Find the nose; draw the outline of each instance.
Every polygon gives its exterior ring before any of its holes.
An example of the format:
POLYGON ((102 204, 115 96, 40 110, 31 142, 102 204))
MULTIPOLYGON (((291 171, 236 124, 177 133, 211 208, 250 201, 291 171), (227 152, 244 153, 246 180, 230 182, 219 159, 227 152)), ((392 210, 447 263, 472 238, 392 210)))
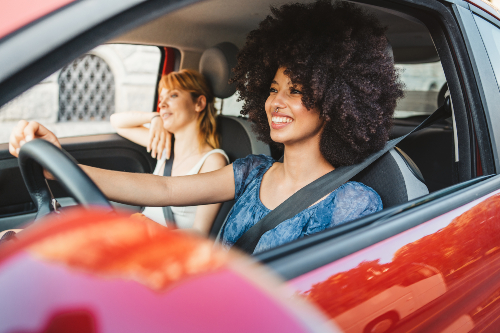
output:
POLYGON ((273 96, 271 97, 273 98, 271 102, 272 111, 278 109, 282 109, 286 107, 286 92, 287 91, 281 90, 273 96))
POLYGON ((167 105, 167 100, 168 100, 167 96, 163 95, 161 95, 160 94, 159 99, 158 105, 160 108, 168 106, 167 105))

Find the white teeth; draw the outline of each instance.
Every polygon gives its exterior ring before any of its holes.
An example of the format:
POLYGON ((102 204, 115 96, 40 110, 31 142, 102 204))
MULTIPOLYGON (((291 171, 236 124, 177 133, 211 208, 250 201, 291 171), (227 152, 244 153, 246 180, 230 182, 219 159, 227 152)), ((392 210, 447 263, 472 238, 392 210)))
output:
POLYGON ((272 122, 277 123, 289 123, 293 121, 294 120, 288 117, 279 117, 275 116, 273 117, 272 118, 272 122))

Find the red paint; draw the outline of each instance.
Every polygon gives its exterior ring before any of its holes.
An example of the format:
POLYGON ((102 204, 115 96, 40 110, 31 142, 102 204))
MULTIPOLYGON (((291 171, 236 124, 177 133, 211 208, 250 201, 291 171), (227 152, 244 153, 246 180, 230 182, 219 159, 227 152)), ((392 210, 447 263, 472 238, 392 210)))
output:
POLYGON ((126 215, 76 210, 47 220, 26 230, 24 235, 19 235, 18 239, 0 247, 0 297, 3 305, 0 314, 0 332, 176 332, 306 332, 307 324, 278 297, 272 297, 250 278, 241 264, 241 256, 213 248, 211 241, 169 230, 147 219, 130 218, 126 215), (232 262, 240 262, 236 267, 232 262))
POLYGON ((361 332, 372 322, 380 321, 381 326, 395 320, 401 320, 394 332, 438 332, 447 331, 466 332, 473 328, 478 331, 495 331, 500 325, 500 190, 425 223, 288 282, 291 286, 307 299, 319 305, 328 316, 348 333, 361 332))
POLYGON ((37 0, 2 0, 2 9, 0 12, 0 39, 24 26, 68 4, 75 0, 42 0, 44 1, 37 0))
MULTIPOLYGON (((165 54, 165 58, 163 64, 162 72, 162 76, 166 75, 174 71, 175 60, 175 51, 173 48, 165 47, 164 50, 165 54)), ((158 98, 157 108, 157 112, 160 112, 160 108, 159 105, 160 101, 158 98)))
POLYGON ((493 5, 493 4, 486 1, 474 0, 465 0, 465 1, 482 10, 492 16, 495 17, 500 20, 500 10, 493 5))

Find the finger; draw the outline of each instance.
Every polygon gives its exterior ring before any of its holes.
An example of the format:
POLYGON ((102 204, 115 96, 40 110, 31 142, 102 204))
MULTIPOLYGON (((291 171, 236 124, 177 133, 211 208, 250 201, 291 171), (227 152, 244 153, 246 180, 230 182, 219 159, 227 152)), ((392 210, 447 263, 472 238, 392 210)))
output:
POLYGON ((159 160, 161 157, 164 149, 165 143, 165 134, 163 133, 161 133, 160 138, 158 144, 158 154, 157 159, 159 160))
POLYGON ((147 147, 147 149, 148 154, 151 150, 152 142, 154 138, 153 134, 150 129, 149 135, 148 142, 146 149, 147 147))
POLYGON ((25 140, 24 133, 24 128, 27 126, 28 122, 24 120, 22 120, 18 122, 18 123, 14 128, 11 133, 9 140, 9 145, 12 145, 13 149, 17 149, 21 147, 21 142, 25 140))
POLYGON ((152 143, 152 149, 151 156, 154 158, 156 158, 156 151, 158 143, 158 139, 159 140, 157 136, 155 136, 152 143))

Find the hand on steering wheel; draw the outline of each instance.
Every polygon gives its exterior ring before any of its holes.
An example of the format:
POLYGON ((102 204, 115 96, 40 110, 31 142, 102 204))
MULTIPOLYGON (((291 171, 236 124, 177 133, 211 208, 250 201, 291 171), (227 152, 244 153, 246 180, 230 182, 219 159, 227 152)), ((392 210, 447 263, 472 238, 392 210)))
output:
POLYGON ((9 150, 14 156, 19 157, 20 170, 30 195, 38 210, 35 221, 53 210, 51 194, 44 177, 44 170, 47 170, 49 175, 58 180, 68 193, 79 203, 85 207, 98 206, 105 209, 114 210, 104 195, 76 163, 70 155, 60 149, 60 144, 56 136, 43 126, 35 122, 20 121, 11 134, 9 145, 9 150), (42 138, 45 140, 33 140, 37 138, 42 138))

